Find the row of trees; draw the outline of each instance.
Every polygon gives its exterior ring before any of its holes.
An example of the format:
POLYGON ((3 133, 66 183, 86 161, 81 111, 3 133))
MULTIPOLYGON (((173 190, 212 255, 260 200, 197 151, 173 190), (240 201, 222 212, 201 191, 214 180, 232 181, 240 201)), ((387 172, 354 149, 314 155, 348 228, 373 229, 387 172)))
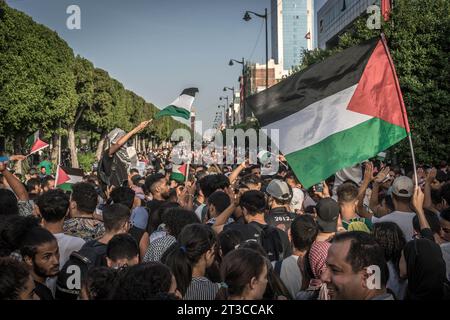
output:
MULTIPOLYGON (((53 142, 52 158, 57 159, 59 135, 63 137, 71 151, 72 167, 78 167, 76 140, 77 132, 88 131, 97 141, 97 155, 101 151, 103 138, 112 128, 119 127, 126 131, 130 130, 142 121, 153 118, 158 109, 153 105, 131 91, 124 88, 123 84, 109 76, 107 71, 97 68, 88 60, 80 56, 74 56, 73 51, 64 40, 59 37, 57 33, 44 26, 33 21, 31 17, 8 6, 4 0, 0 1, 0 135, 13 142, 14 152, 22 153, 26 137, 39 129, 43 134, 43 138, 53 142)), ((140 136, 148 138, 153 136, 160 141, 168 139, 174 129, 186 126, 166 116, 153 123, 140 136)))
MULTIPOLYGON (((450 145, 450 48, 450 0, 395 0, 390 21, 382 23, 382 31, 386 36, 395 65, 407 109, 416 156, 419 162, 430 164, 438 163, 442 159, 448 160, 450 145)), ((303 61, 293 72, 297 72, 337 52, 358 44, 369 39, 380 35, 380 30, 372 30, 367 27, 367 15, 354 22, 352 27, 340 36, 338 46, 332 49, 323 50, 305 51, 303 61)), ((397 156, 405 162, 410 162, 410 154, 408 142, 406 139, 390 149, 392 154, 397 156)))

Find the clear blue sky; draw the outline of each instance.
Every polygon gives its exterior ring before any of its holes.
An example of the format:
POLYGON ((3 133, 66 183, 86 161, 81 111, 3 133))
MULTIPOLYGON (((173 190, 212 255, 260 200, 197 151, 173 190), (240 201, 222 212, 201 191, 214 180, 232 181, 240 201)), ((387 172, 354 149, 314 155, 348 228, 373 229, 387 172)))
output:
MULTIPOLYGON (((204 121, 204 126, 211 125, 220 102, 219 97, 224 94, 223 86, 238 87, 237 81, 241 71, 240 65, 228 66, 229 58, 239 59, 243 57, 247 60, 260 63, 265 63, 265 44, 263 19, 256 18, 247 23, 242 19, 245 9, 263 13, 265 7, 270 8, 270 0, 22 0, 5 0, 9 5, 31 16, 35 21, 43 24, 55 31, 73 48, 74 52, 92 61, 95 66, 106 70, 126 87, 161 108, 173 101, 185 87, 197 86, 200 91, 194 104, 197 111, 197 118, 204 121), (69 30, 66 26, 67 15, 66 8, 73 3, 81 8, 81 30, 69 30)), ((316 0, 316 12, 326 0, 316 0)))

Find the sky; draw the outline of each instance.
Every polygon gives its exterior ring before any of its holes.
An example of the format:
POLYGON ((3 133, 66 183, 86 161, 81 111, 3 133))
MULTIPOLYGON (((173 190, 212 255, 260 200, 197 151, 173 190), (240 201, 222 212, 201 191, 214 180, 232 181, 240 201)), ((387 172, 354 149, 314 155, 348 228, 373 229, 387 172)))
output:
MULTIPOLYGON (((223 92, 223 86, 239 88, 238 79, 242 69, 238 63, 231 67, 227 64, 231 58, 238 60, 245 59, 252 62, 265 63, 265 51, 264 20, 256 17, 247 23, 242 18, 246 10, 262 13, 266 7, 270 9, 270 0, 75 0, 5 0, 9 5, 31 16, 33 20, 44 25, 57 32, 76 53, 88 59, 96 66, 109 72, 110 76, 123 83, 125 87, 160 108, 167 106, 186 88, 193 87, 200 88, 194 103, 198 120, 202 120, 204 129, 212 125, 218 105, 223 103, 218 98, 227 94, 231 97, 231 91, 223 92), (69 30, 65 24, 70 15, 66 11, 69 5, 79 5, 81 12, 81 30, 69 30)), ((316 12, 327 0, 315 0, 316 12)))

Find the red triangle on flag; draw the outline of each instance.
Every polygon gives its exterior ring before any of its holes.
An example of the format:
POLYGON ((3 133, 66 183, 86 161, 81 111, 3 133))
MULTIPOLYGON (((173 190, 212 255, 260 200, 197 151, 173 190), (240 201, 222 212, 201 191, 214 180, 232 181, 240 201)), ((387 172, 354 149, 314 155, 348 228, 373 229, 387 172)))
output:
POLYGON ((68 181, 70 181, 70 178, 64 170, 60 167, 58 167, 58 169, 56 177, 56 186, 66 183, 68 181))
POLYGON ((398 80, 392 63, 391 65, 390 57, 381 39, 370 57, 352 98, 347 108, 348 110, 372 116, 383 120, 389 123, 405 128, 409 133, 409 129, 406 111, 404 105, 402 94, 398 85, 398 80))
POLYGON ((34 143, 31 149, 29 154, 32 154, 41 150, 49 146, 50 145, 45 142, 44 142, 38 138, 34 143))
POLYGON ((187 164, 184 164, 180 166, 179 169, 180 173, 184 175, 185 176, 186 176, 187 166, 187 164))

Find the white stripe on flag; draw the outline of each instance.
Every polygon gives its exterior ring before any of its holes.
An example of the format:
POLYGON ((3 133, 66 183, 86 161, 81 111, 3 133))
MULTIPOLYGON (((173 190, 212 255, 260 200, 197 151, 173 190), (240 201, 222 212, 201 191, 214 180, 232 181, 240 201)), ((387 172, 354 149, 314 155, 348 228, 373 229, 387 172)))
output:
POLYGON ((190 113, 191 108, 195 98, 189 95, 182 94, 184 95, 180 95, 175 101, 170 104, 171 105, 188 110, 190 113))
POLYGON ((279 137, 290 137, 287 139, 280 139, 280 144, 279 149, 282 153, 287 154, 303 149, 318 143, 332 134, 346 130, 366 121, 373 117, 347 110, 348 105, 358 85, 355 85, 312 104, 296 113, 278 121, 271 123, 262 129, 279 129, 279 137))

